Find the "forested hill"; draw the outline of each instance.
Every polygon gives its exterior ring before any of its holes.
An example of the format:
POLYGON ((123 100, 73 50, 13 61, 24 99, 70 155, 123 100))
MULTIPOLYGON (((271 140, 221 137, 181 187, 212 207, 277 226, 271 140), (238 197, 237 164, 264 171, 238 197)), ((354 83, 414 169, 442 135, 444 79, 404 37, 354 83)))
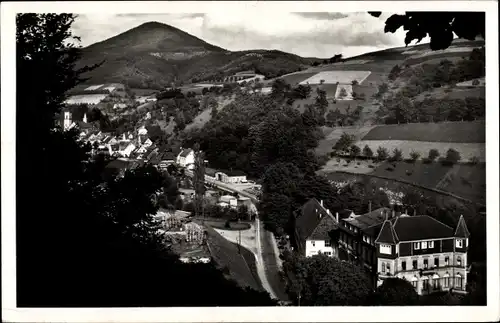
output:
POLYGON ((300 70, 308 66, 317 59, 311 58, 303 58, 296 55, 275 50, 229 51, 210 44, 181 30, 168 25, 156 22, 148 22, 109 39, 84 48, 82 57, 78 66, 91 65, 104 61, 103 65, 84 76, 92 78, 88 81, 94 84, 113 82, 123 83, 136 88, 159 88, 170 85, 174 80, 179 84, 208 79, 217 75, 229 75, 236 72, 246 70, 253 70, 270 78, 300 70))

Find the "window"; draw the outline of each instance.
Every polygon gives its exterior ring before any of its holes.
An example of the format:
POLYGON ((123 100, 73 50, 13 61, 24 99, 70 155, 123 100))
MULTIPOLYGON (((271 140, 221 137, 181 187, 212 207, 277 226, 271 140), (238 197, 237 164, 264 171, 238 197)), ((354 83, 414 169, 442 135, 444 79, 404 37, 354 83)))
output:
POLYGON ((420 244, 418 241, 417 243, 414 243, 413 247, 414 245, 414 250, 416 250, 420 249, 420 244))
POLYGON ((445 266, 448 266, 449 264, 449 257, 447 257, 449 256, 445 257, 445 266))
POLYGON ((462 248, 463 246, 463 240, 461 239, 457 239, 456 242, 456 247, 458 248, 462 248))
POLYGON ((385 262, 382 262, 382 273, 385 273, 385 262))
POLYGON ((445 275, 443 279, 443 286, 444 288, 448 288, 449 286, 449 276, 445 275))
POLYGON ((385 254, 391 254, 391 252, 392 250, 390 245, 385 245, 381 244, 380 247, 380 253, 385 254))
POLYGON ((459 255, 457 258, 457 266, 461 267, 462 263, 461 257, 459 255))
POLYGON ((415 270, 419 267, 418 266, 417 260, 413 260, 412 264, 412 268, 415 270))
POLYGON ((433 247, 434 249, 434 241, 429 241, 428 244, 428 248, 432 249, 433 247))
POLYGON ((315 241, 311 241, 312 246, 315 247, 315 241))
POLYGON ((390 268, 390 264, 388 263, 386 263, 386 269, 387 273, 391 273, 390 268))
POLYGON ((406 269, 406 261, 402 261, 401 266, 402 270, 405 271, 406 269))
POLYGON ((422 247, 422 249, 426 249, 427 247, 427 242, 425 241, 423 242, 422 243, 421 249, 422 247))
POLYGON ((433 288, 435 289, 439 289, 439 278, 437 277, 435 278, 433 278, 433 288))
POLYGON ((429 283, 428 279, 424 279, 423 282, 423 288, 424 290, 428 290, 429 288, 429 283))
POLYGON ((428 267, 428 259, 424 259, 423 261, 424 269, 427 269, 428 267))
POLYGON ((461 289, 462 289, 462 277, 459 275, 458 274, 455 278, 455 287, 461 289))
POLYGON ((332 253, 328 251, 329 252, 325 252, 325 255, 330 256, 331 256, 332 253))
POLYGON ((439 258, 437 257, 435 258, 434 259, 434 265, 435 267, 439 267, 439 258))
POLYGON ((411 283, 414 288, 417 288, 417 285, 418 281, 417 280, 413 280, 411 283))
POLYGON ((325 247, 331 247, 331 240, 326 240, 325 243, 325 247))

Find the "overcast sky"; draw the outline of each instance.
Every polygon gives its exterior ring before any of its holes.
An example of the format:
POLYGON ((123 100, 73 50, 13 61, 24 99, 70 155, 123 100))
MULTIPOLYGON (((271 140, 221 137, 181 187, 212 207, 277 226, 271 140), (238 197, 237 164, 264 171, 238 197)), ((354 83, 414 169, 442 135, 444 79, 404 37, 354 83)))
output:
POLYGON ((93 43, 104 40, 146 22, 155 21, 171 25, 214 45, 233 51, 255 49, 275 49, 296 54, 305 57, 318 57, 323 58, 330 57, 337 53, 341 53, 346 57, 387 48, 404 46, 404 33, 401 29, 395 34, 383 32, 385 19, 391 14, 384 14, 377 19, 365 12, 353 13, 327 12, 304 12, 300 13, 268 11, 261 9, 246 8, 240 12, 231 11, 231 15, 226 12, 159 14, 80 14, 73 26, 76 35, 81 37, 83 46, 87 46, 93 43))

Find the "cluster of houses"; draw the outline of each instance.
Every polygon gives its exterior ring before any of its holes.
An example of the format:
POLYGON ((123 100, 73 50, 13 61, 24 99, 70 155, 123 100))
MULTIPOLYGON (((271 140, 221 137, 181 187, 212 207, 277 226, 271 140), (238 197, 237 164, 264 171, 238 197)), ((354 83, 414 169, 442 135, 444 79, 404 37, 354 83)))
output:
POLYGON ((190 212, 186 212, 178 210, 175 211, 160 209, 154 217, 161 227, 159 231, 163 236, 166 246, 171 250, 179 255, 181 261, 187 263, 207 263, 211 262, 211 257, 207 242, 207 234, 205 228, 201 225, 192 221, 190 212))
POLYGON ((404 278, 412 284, 419 295, 442 291, 450 291, 460 293, 466 293, 467 275, 471 267, 466 260, 469 241, 469 232, 462 215, 455 229, 427 215, 410 215, 405 212, 399 212, 386 208, 377 209, 364 214, 357 214, 347 210, 333 214, 324 205, 322 201, 312 198, 295 213, 295 222, 294 243, 298 252, 307 257, 321 254, 360 264, 366 268, 374 285, 381 285, 385 279, 392 277, 404 278))

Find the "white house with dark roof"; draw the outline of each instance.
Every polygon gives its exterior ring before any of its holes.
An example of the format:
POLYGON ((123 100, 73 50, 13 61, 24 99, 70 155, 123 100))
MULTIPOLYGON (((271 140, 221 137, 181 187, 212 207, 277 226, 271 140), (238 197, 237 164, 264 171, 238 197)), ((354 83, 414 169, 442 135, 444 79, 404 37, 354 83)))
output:
POLYGON ((194 151, 190 148, 186 149, 182 149, 180 153, 178 154, 177 159, 176 161, 179 166, 189 168, 194 166, 195 158, 194 151))
POLYGON ((246 175, 244 172, 237 170, 228 170, 224 171, 219 171, 215 173, 215 179, 224 183, 236 184, 239 183, 245 183, 247 180, 246 175))
POLYGON ((316 255, 320 253, 334 257, 338 257, 338 245, 336 239, 332 239, 331 232, 337 229, 338 225, 338 219, 333 216, 330 211, 324 206, 323 201, 319 201, 314 198, 312 198, 307 202, 298 210, 295 223, 294 241, 299 253, 308 257, 316 255))
POLYGON ((382 284, 384 279, 391 277, 403 278, 411 282, 419 295, 443 291, 451 291, 461 293, 466 293, 467 275, 470 267, 467 261, 469 234, 464 218, 460 216, 456 229, 454 229, 427 215, 411 216, 404 214, 392 219, 385 220, 375 242, 377 249, 378 267, 378 285, 382 284))

